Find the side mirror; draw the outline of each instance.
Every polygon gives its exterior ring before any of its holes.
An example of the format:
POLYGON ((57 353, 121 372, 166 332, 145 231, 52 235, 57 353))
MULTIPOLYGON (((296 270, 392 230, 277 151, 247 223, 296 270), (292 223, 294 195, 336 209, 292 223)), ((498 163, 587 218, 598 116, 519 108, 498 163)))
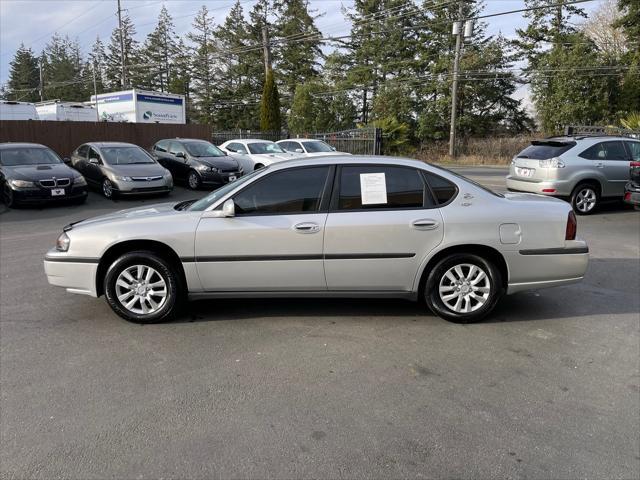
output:
POLYGON ((71 164, 71 159, 68 157, 64 157, 63 159, 63 163, 68 165, 71 164))
POLYGON ((295 151, 297 153, 303 153, 303 149, 301 148, 296 148, 295 151))
POLYGON ((223 150, 224 155, 227 156, 228 156, 228 153, 227 152, 223 150))
POLYGON ((184 152, 176 152, 175 156, 178 158, 184 158, 182 159, 186 158, 186 156, 184 152))
POLYGON ((332 146, 330 147, 332 151, 336 151, 336 148, 332 146))
POLYGON ((229 218, 235 216, 235 205, 233 199, 229 199, 224 202, 221 210, 214 210, 206 212, 203 216, 206 218, 229 218))
POLYGON ((89 158, 89 163, 92 164, 98 165, 100 162, 98 158, 92 157, 93 158, 89 158))

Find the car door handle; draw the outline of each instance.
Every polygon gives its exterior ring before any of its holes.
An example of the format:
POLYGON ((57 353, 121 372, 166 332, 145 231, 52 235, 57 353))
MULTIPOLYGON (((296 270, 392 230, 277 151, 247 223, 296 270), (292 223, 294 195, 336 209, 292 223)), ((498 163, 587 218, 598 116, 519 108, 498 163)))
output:
POLYGON ((297 232, 302 233, 315 233, 319 231, 320 230, 320 226, 315 223, 309 222, 307 223, 301 223, 294 225, 294 228, 297 232))
POLYGON ((595 163, 595 167, 600 168, 604 168, 604 164, 601 162, 597 163, 595 163))
POLYGON ((412 226, 417 229, 422 230, 432 230, 438 228, 439 224, 436 220, 432 219, 420 219, 412 222, 412 226))

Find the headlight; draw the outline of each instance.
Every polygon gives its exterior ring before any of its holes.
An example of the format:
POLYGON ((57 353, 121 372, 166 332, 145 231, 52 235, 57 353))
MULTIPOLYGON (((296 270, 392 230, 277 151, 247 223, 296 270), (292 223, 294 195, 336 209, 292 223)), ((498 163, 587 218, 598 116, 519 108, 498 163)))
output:
POLYGON ((64 231, 58 238, 56 242, 56 250, 60 251, 61 252, 67 252, 69 248, 70 243, 70 239, 64 231))
POLYGON ((83 176, 79 176, 74 178, 74 182, 73 182, 75 186, 86 186, 87 184, 86 180, 83 176))
POLYGON ((118 181, 131 182, 132 180, 132 178, 128 176, 117 176, 114 178, 118 181))
POLYGON ((25 188, 34 187, 35 183, 31 181, 18 180, 14 179, 9 181, 10 185, 17 188, 25 188))
POLYGON ((566 165, 562 162, 560 158, 554 157, 554 158, 543 160, 539 160, 539 164, 540 168, 564 168, 566 165))
POLYGON ((164 175, 163 173, 164 178, 172 178, 172 175, 170 171, 169 170, 165 170, 164 175))

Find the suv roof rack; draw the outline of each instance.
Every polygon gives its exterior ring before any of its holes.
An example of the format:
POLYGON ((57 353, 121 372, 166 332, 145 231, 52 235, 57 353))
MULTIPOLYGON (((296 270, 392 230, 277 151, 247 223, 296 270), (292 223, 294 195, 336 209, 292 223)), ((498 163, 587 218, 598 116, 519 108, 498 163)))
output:
POLYGON ((564 130, 564 135, 568 137, 572 137, 579 139, 590 137, 613 136, 619 136, 635 138, 640 138, 640 131, 636 131, 613 126, 566 126, 564 130))

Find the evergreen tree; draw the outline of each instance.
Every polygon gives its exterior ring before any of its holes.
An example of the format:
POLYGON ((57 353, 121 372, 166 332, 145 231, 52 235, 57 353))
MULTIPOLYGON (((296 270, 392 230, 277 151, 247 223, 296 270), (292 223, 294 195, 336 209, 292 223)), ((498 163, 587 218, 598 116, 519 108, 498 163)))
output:
POLYGON ((192 59, 194 67, 192 71, 192 87, 193 97, 196 103, 198 119, 202 123, 213 124, 215 115, 214 108, 214 97, 215 89, 213 72, 215 47, 214 40, 213 20, 210 15, 208 10, 204 4, 196 16, 193 23, 193 31, 187 34, 187 38, 193 43, 193 55, 192 59))
MULTIPOLYGON (((106 57, 104 44, 98 35, 88 56, 86 69, 91 69, 91 73, 93 77, 93 71, 95 68, 96 88, 98 94, 104 93, 106 91, 105 86, 106 81, 105 70, 106 57)), ((92 77, 92 83, 89 89, 92 95, 94 94, 93 81, 92 77)))
POLYGON ((616 22, 614 26, 621 28, 629 41, 629 50, 623 57, 621 61, 621 65, 628 68, 621 81, 620 90, 617 101, 619 115, 623 116, 632 112, 636 112, 640 111, 640 1, 636 0, 618 0, 618 7, 622 15, 620 19, 616 22))
POLYGON ((316 132, 329 132, 353 128, 356 114, 355 106, 345 92, 332 93, 330 86, 318 80, 311 80, 297 85, 289 113, 288 126, 291 132, 300 135, 316 132))
POLYGON ((274 79, 273 71, 269 69, 266 76, 260 107, 260 129, 263 131, 280 131, 281 127, 280 104, 278 89, 274 79))
POLYGON ((21 44, 10 63, 10 69, 6 92, 3 96, 11 100, 19 100, 32 102, 39 100, 39 94, 38 90, 39 84, 39 71, 38 60, 30 49, 21 44))
POLYGON ((192 103, 191 94, 192 69, 191 60, 191 51, 184 43, 181 38, 176 47, 176 51, 172 67, 172 72, 168 89, 170 93, 185 95, 187 123, 193 118, 195 113, 192 103))
POLYGON ((72 41, 67 37, 63 37, 55 33, 45 48, 43 67, 44 73, 45 99, 58 99, 68 101, 83 101, 87 99, 87 83, 84 77, 83 64, 78 43, 72 41))
POLYGON ((167 90, 171 80, 171 69, 172 63, 177 52, 176 36, 172 19, 164 4, 158 18, 158 22, 156 27, 153 31, 149 33, 146 40, 141 53, 141 57, 146 66, 142 69, 145 73, 145 77, 144 81, 149 89, 163 92, 167 90))
MULTIPOLYGON (((134 25, 128 15, 124 14, 122 19, 124 46, 125 80, 124 89, 137 85, 140 69, 138 49, 139 49, 139 44, 134 37, 136 33, 134 25)), ((122 79, 121 45, 120 36, 120 30, 118 27, 113 30, 107 50, 105 61, 105 76, 107 81, 107 85, 110 90, 119 90, 123 88, 122 79)))
POLYGON ((296 89, 296 85, 318 76, 320 71, 320 65, 319 61, 322 57, 319 39, 321 35, 315 24, 315 18, 310 14, 308 0, 276 0, 274 7, 277 19, 274 31, 274 56, 276 60, 277 67, 285 92, 289 95, 293 96, 296 89), (282 38, 282 42, 277 41, 282 38))

